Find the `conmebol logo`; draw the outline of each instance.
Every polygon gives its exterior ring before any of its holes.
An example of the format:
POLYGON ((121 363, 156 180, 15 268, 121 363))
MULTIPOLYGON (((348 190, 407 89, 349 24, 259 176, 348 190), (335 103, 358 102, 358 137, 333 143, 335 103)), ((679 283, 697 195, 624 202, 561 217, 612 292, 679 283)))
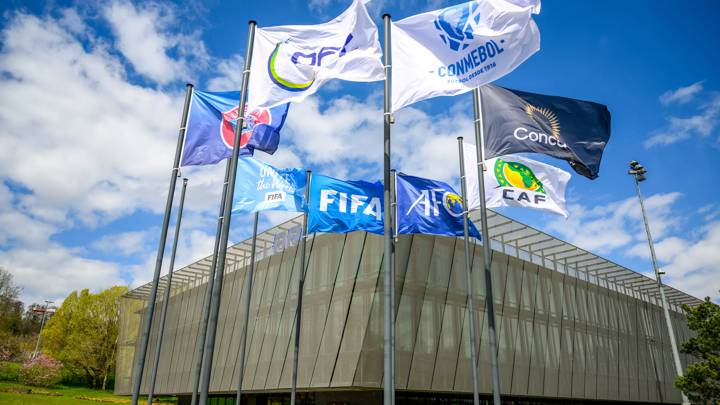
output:
POLYGON ((440 37, 444 43, 448 45, 451 50, 458 51, 467 49, 474 38, 474 27, 478 25, 480 20, 479 4, 474 2, 457 5, 445 9, 439 14, 434 23, 437 30, 440 31, 440 37))

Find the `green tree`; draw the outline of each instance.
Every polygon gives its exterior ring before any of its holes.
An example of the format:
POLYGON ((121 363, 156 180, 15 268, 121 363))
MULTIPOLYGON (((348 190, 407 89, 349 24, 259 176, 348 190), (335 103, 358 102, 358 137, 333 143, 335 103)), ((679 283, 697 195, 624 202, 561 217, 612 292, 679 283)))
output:
POLYGON ((683 344, 681 351, 693 356, 698 362, 689 365, 684 376, 677 379, 675 385, 686 394, 692 402, 702 402, 709 401, 713 403, 720 401, 720 306, 711 302, 708 296, 703 303, 694 307, 683 306, 687 316, 689 328, 696 333, 683 344))
POLYGON ((119 298, 127 291, 126 287, 115 286, 96 294, 92 294, 86 289, 79 292, 74 291, 70 294, 47 324, 43 332, 43 339, 46 343, 45 347, 53 356, 62 361, 66 368, 85 378, 89 385, 95 388, 101 384, 102 390, 106 388, 108 380, 114 373, 116 348, 119 326, 119 298))
POLYGON ((21 291, 14 283, 12 273, 0 267, 0 361, 15 360, 21 357, 22 350, 21 349, 23 325, 23 304, 18 298, 21 291))

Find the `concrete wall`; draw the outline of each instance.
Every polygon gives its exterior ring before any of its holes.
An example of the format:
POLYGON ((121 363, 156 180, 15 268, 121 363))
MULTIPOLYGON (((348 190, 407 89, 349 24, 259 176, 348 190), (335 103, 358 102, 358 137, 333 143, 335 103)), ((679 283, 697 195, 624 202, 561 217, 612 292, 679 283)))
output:
MULTIPOLYGON (((669 343, 660 307, 619 286, 585 274, 582 269, 553 265, 553 269, 497 251, 493 253, 492 268, 502 392, 516 396, 660 402, 680 402, 679 392, 673 387, 674 375, 669 343)), ((304 293, 299 364, 299 387, 319 389, 382 388, 383 290, 381 272, 383 251, 382 237, 359 232, 346 235, 319 235, 308 242, 308 268, 304 293)), ((396 387, 401 390, 440 392, 468 392, 472 390, 463 244, 462 239, 416 235, 401 237, 396 247, 396 387)), ((250 311, 247 364, 243 391, 289 390, 291 378, 293 337, 299 267, 298 247, 293 246, 257 262, 250 311)), ((190 393, 197 336, 205 285, 172 295, 161 356, 156 393, 190 393)), ((231 263, 223 288, 211 386, 212 392, 234 392, 238 381, 238 352, 242 325, 246 315, 242 304, 247 293, 246 270, 231 263)), ((130 393, 132 360, 145 305, 139 300, 126 298, 123 304, 116 393, 130 393)), ((473 276, 481 393, 491 393, 490 366, 481 245, 473 245, 473 276)), ((688 333, 683 315, 672 311, 679 342, 685 341, 688 333)), ((153 329, 145 368, 149 371, 157 331, 153 329)), ((149 372, 144 373, 143 391, 149 383, 149 372)))

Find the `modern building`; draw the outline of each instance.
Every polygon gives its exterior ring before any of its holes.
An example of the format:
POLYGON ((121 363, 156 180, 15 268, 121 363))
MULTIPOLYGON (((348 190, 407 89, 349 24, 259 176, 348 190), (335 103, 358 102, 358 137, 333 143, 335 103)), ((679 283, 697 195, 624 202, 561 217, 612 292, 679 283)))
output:
MULTIPOLYGON (((493 252, 492 273, 503 400, 519 404, 627 402, 646 403, 680 403, 680 392, 672 385, 675 377, 668 336, 654 280, 493 211, 489 218, 493 252)), ((350 234, 317 234, 308 239, 307 251, 307 277, 304 289, 298 379, 301 404, 381 404, 383 377, 383 237, 358 231, 350 234)), ((396 403, 471 403, 472 388, 463 243, 462 238, 409 235, 400 237, 396 244, 396 403)), ((293 358, 294 325, 299 267, 300 216, 258 235, 258 250, 249 317, 247 362, 242 391, 249 404, 288 404, 293 358)), ((182 268, 174 274, 155 393, 181 395, 181 403, 189 403, 199 326, 211 257, 182 268)), ((219 316, 211 386, 214 404, 232 404, 237 389, 240 336, 246 315, 243 304, 247 289, 246 272, 249 264, 250 240, 230 247, 219 316)), ((115 393, 130 394, 140 331, 150 288, 149 283, 126 294, 122 300, 115 393)), ((478 241, 472 244, 475 313, 478 341, 480 390, 486 400, 490 398, 491 388, 482 247, 478 241)), ((699 304, 699 299, 667 286, 677 341, 684 342, 689 333, 680 304, 699 304)), ((156 312, 145 369, 150 370, 157 333, 156 312)), ((150 373, 145 372, 142 391, 147 392, 150 373)), ((681 354, 685 366, 690 358, 681 354)))

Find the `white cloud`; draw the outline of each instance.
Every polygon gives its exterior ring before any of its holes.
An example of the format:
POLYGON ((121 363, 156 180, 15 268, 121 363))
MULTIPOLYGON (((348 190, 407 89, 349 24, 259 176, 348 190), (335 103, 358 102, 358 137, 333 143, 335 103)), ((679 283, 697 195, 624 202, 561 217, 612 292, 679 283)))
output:
MULTIPOLYGON (((154 242, 147 247, 152 253, 140 252, 136 235, 116 235, 98 243, 95 248, 110 248, 113 237, 118 250, 133 257, 138 254, 153 255, 152 263, 133 273, 111 261, 89 259, 86 248, 68 248, 50 238, 67 229, 101 226, 112 220, 141 211, 159 214, 164 204, 183 96, 181 92, 161 91, 128 82, 124 65, 104 42, 92 40, 92 29, 79 30, 83 25, 76 11, 65 11, 60 19, 15 13, 1 31, 0 66, 0 264, 12 271, 27 301, 48 297, 61 298, 76 288, 101 288, 114 284, 149 280, 154 266, 154 242)), ((214 217, 222 180, 223 166, 194 170, 186 207, 197 217, 211 211, 214 217)), ((191 234, 201 248, 200 236, 191 234)), ((156 239, 155 231, 149 237, 156 239)))
POLYGON ((88 288, 95 292, 113 285, 123 285, 127 283, 122 279, 120 268, 117 264, 104 261, 90 259, 79 257, 76 252, 54 243, 50 243, 42 247, 36 245, 24 246, 3 253, 0 257, 0 267, 6 268, 13 274, 15 283, 23 288, 21 297, 25 303, 40 302, 45 299, 50 299, 59 303, 73 290, 88 288))
MULTIPOLYGON (((630 197, 626 199, 594 207, 586 207, 576 204, 567 205, 571 216, 566 220, 559 219, 549 223, 548 228, 561 236, 566 240, 584 249, 601 254, 605 254, 613 251, 645 240, 645 236, 640 207, 636 197, 630 197)), ((679 219, 672 211, 672 205, 681 197, 679 192, 652 195, 644 201, 648 214, 651 231, 655 239, 663 237, 674 227, 678 225, 679 219)))
MULTIPOLYGON (((283 144, 291 143, 293 149, 311 169, 323 171, 339 178, 382 179, 383 115, 380 96, 375 94, 362 101, 347 95, 322 104, 317 97, 310 97, 302 103, 295 104, 291 107, 283 136, 283 144)), ((433 116, 414 108, 406 108, 396 114, 396 122, 392 127, 392 151, 393 167, 408 174, 448 181, 454 183, 459 176, 457 136, 473 137, 472 117, 454 109, 445 114, 433 116)))
POLYGON ((197 35, 187 35, 170 33, 169 28, 176 23, 173 10, 167 6, 162 6, 157 3, 148 3, 141 7, 137 7, 130 2, 120 1, 115 1, 103 10, 104 16, 108 21, 116 38, 116 46, 132 65, 136 72, 160 84, 166 84, 179 79, 188 78, 190 70, 189 61, 205 65, 208 59, 203 42, 198 40, 197 35), (179 54, 177 58, 171 57, 171 53, 179 54))
POLYGON ((129 256, 143 252, 147 249, 151 236, 149 234, 150 230, 145 231, 136 231, 116 233, 107 235, 93 242, 92 247, 97 250, 114 255, 118 255, 129 256))
POLYGON ((217 72, 215 76, 209 80, 207 89, 210 91, 232 91, 240 90, 241 86, 244 66, 244 57, 239 54, 235 54, 229 59, 219 61, 213 70, 217 72))
POLYGON ((659 98, 661 104, 665 105, 669 105, 674 103, 681 104, 687 103, 693 99, 695 95, 703 90, 703 85, 704 81, 699 81, 688 86, 679 88, 674 90, 669 90, 662 94, 659 98))
POLYGON ((658 243, 658 254, 662 263, 662 267, 667 275, 665 276, 667 283, 681 290, 701 298, 708 296, 715 300, 720 300, 720 276, 718 272, 718 264, 720 260, 720 222, 712 222, 703 228, 700 237, 693 239, 669 238, 658 243))
POLYGON ((682 117, 672 116, 667 119, 669 123, 665 128, 655 132, 652 136, 645 141, 644 146, 648 148, 658 145, 663 146, 670 145, 695 136, 701 138, 707 137, 716 127, 720 118, 720 94, 714 93, 708 101, 702 105, 696 114, 688 117, 682 117))

